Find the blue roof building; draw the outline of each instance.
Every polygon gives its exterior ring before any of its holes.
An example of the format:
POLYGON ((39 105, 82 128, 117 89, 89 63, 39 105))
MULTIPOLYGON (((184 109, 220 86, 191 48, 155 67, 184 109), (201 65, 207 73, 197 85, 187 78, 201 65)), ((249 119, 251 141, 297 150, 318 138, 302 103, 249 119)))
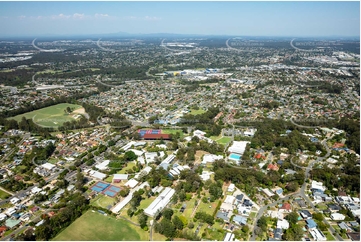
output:
POLYGON ((318 227, 317 226, 316 222, 312 219, 308 219, 306 220, 307 226, 309 229, 314 228, 318 227))

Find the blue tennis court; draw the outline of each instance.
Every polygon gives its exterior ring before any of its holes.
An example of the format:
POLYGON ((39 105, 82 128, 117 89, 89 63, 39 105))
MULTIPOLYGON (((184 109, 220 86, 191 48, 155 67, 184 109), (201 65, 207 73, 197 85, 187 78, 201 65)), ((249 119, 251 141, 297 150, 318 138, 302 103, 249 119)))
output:
POLYGON ((121 188, 113 186, 112 184, 111 186, 109 186, 107 190, 109 190, 117 193, 118 192, 122 189, 121 188))
POLYGON ((105 189, 97 186, 93 186, 92 188, 91 186, 91 190, 95 191, 96 192, 101 192, 105 189))
POLYGON ((142 129, 138 130, 138 132, 142 138, 145 134, 161 134, 161 130, 160 129, 152 130, 154 129, 146 130, 140 130, 142 129))
POLYGON ((102 182, 98 182, 94 185, 100 187, 104 189, 108 187, 110 185, 102 182))
POLYGON ((116 193, 108 190, 103 193, 104 194, 108 196, 113 197, 117 194, 116 193))

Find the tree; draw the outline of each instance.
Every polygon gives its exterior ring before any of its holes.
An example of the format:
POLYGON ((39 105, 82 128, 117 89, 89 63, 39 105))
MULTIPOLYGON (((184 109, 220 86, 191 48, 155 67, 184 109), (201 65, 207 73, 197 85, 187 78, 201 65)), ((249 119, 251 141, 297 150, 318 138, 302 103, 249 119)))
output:
POLYGON ((82 191, 83 189, 84 182, 85 178, 84 180, 84 176, 81 172, 79 167, 77 170, 77 180, 75 184, 75 186, 78 190, 82 191))
POLYGON ((178 216, 174 216, 172 220, 173 223, 176 229, 181 230, 183 229, 184 225, 182 221, 178 216))
POLYGON ((164 208, 163 214, 162 212, 164 218, 170 220, 171 220, 173 213, 174 213, 172 209, 166 208, 165 210, 164 208))
POLYGON ((261 230, 265 232, 267 229, 267 218, 264 216, 262 216, 257 222, 257 226, 261 228, 261 230))
POLYGON ((138 217, 138 221, 140 225, 141 228, 145 228, 147 225, 148 216, 143 212, 139 214, 138 217))
POLYGON ((299 216, 297 212, 292 212, 288 214, 285 218, 290 224, 296 224, 298 222, 298 218, 299 216))
POLYGON ((123 159, 126 161, 132 161, 136 159, 137 159, 137 157, 133 151, 128 151, 126 152, 125 153, 123 159))

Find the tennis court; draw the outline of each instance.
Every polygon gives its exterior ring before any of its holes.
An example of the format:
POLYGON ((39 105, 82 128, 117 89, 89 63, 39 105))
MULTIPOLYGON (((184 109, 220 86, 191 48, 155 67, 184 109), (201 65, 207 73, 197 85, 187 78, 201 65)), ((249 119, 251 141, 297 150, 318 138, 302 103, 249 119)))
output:
POLYGON ((145 134, 161 134, 161 130, 160 129, 156 129, 156 130, 151 129, 149 130, 138 130, 138 132, 142 138, 145 134))
POLYGON ((112 197, 116 196, 121 189, 121 188, 111 185, 110 185, 104 189, 102 193, 105 195, 112 197))
POLYGON ((99 193, 105 190, 109 185, 109 184, 102 182, 101 183, 100 181, 96 183, 90 188, 91 190, 99 193))

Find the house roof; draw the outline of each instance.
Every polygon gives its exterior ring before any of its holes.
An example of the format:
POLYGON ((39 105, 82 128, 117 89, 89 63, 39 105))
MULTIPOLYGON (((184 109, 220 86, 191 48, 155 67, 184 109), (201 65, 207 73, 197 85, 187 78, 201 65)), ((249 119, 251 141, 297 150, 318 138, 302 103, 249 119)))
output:
POLYGON ((317 227, 317 226, 316 222, 312 219, 307 219, 306 221, 308 228, 313 228, 317 227))
POLYGON ((238 223, 241 224, 247 224, 247 218, 239 215, 235 215, 233 218, 233 221, 238 223))
POLYGON ((287 203, 284 203, 280 209, 291 210, 291 204, 287 203))
POLYGON ((348 237, 352 239, 350 240, 356 241, 360 241, 360 233, 353 232, 351 233, 347 233, 348 237))
POLYGON ((220 218, 224 220, 228 220, 228 213, 220 211, 218 211, 216 217, 216 218, 220 218))

